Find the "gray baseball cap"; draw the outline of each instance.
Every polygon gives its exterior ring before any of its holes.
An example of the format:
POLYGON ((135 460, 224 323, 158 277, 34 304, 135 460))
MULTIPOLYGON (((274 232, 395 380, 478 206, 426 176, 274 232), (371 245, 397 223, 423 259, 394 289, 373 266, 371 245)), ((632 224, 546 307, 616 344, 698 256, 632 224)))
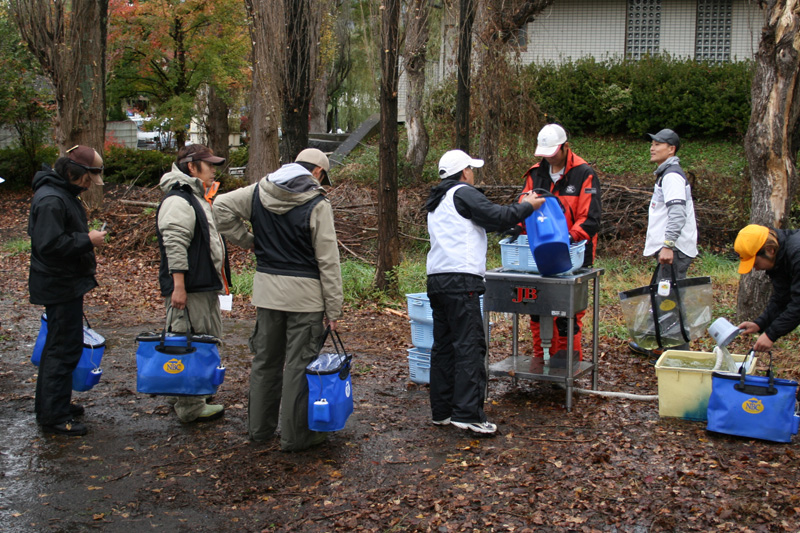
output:
POLYGON ((645 139, 655 141, 661 143, 666 143, 680 149, 680 138, 673 130, 669 129, 663 129, 658 132, 659 133, 653 134, 648 133, 645 135, 645 139))

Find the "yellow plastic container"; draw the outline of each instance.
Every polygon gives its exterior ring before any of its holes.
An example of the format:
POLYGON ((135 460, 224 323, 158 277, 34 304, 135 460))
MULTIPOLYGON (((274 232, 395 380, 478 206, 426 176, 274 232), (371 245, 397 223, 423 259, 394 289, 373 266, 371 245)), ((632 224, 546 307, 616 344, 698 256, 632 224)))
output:
MULTIPOLYGON (((659 358, 655 366, 658 383, 659 407, 659 417, 674 417, 691 420, 706 421, 708 403, 712 387, 712 374, 716 359, 715 353, 671 350, 667 350, 659 358)), ((748 364, 747 374, 752 374, 758 360, 754 357, 748 364)), ((740 364, 746 359, 745 355, 731 354, 736 364, 740 364)))

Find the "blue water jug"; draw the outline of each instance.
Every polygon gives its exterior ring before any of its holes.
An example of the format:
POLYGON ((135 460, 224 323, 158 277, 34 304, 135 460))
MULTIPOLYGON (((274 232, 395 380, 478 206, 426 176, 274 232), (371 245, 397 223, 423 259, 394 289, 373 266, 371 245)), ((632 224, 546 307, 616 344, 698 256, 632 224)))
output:
POLYGON ((544 204, 530 216, 526 220, 526 228, 528 236, 528 241, 534 260, 541 275, 550 276, 569 271, 572 267, 570 253, 569 234, 565 217, 559 200, 549 192, 537 189, 535 192, 541 196, 546 196, 544 204))

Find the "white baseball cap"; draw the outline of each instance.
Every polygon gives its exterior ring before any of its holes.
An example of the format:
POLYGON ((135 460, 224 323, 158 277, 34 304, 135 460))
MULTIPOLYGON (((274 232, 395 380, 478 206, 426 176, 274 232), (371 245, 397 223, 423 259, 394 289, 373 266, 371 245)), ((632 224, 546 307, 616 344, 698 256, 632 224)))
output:
POLYGON ((447 152, 440 158, 438 167, 440 179, 444 179, 464 170, 465 168, 470 167, 478 168, 484 166, 484 161, 480 159, 473 159, 466 153, 460 150, 452 150, 447 152))
POLYGON ((559 124, 548 124, 541 129, 538 135, 536 149, 534 155, 544 157, 551 157, 556 153, 559 147, 567 141, 567 136, 565 130, 559 124))

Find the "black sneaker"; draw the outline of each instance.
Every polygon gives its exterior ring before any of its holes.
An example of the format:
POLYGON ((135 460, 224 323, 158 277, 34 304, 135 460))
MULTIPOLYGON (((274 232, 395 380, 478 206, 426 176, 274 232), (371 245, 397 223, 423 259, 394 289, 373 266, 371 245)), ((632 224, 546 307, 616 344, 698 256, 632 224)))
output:
POLYGON ((71 436, 82 436, 88 433, 87 427, 81 423, 71 419, 71 420, 57 424, 51 425, 43 425, 42 430, 46 433, 50 433, 71 436))
POLYGON ((69 408, 69 412, 71 416, 76 417, 83 416, 85 412, 85 409, 83 405, 79 404, 71 404, 69 408))

